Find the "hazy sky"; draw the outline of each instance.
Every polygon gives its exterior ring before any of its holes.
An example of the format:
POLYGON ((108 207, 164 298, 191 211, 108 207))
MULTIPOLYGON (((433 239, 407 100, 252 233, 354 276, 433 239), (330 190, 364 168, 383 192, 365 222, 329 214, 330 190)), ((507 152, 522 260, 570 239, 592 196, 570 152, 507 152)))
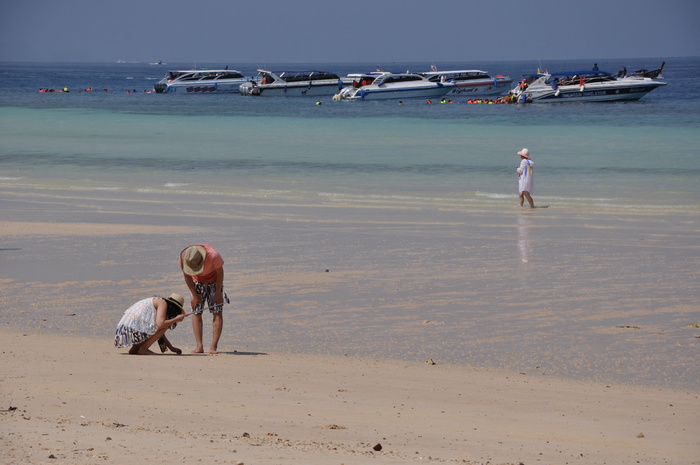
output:
POLYGON ((0 0, 0 61, 77 61, 98 62, 131 61, 263 63, 284 62, 341 62, 470 61, 586 59, 700 56, 700 1, 696 0, 406 0, 257 0, 167 0, 0 0))

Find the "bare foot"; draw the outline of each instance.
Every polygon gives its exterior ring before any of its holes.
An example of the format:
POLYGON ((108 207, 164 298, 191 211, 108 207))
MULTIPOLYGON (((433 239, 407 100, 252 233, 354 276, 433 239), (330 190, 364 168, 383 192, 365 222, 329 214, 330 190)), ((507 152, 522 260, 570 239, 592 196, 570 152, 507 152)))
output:
POLYGON ((137 353, 139 355, 157 355, 157 354, 149 349, 142 349, 140 348, 137 353))
POLYGON ((218 352, 217 348, 210 348, 209 353, 210 355, 214 355, 218 354, 218 352))
POLYGON ((191 353, 195 354, 200 353, 204 353, 203 347, 198 347, 191 352, 191 353))

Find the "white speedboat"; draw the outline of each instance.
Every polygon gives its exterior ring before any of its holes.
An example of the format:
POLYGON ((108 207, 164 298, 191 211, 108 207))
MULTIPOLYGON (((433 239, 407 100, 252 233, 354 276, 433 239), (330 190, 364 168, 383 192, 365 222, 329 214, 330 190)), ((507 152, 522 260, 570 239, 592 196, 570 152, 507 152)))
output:
POLYGON ((346 83, 336 74, 324 71, 273 71, 258 69, 259 79, 241 84, 239 88, 240 95, 267 96, 318 96, 333 95, 339 91, 346 83))
POLYGON ((439 71, 435 69, 429 72, 419 73, 433 82, 450 82, 456 85, 449 94, 450 97, 463 96, 500 96, 506 94, 510 89, 513 79, 501 75, 491 76, 488 72, 480 70, 455 70, 439 71))
POLYGON ((630 101, 638 100, 656 88, 667 85, 662 76, 663 63, 660 68, 650 72, 645 70, 628 75, 621 73, 616 76, 597 70, 549 73, 545 72, 532 75, 524 80, 511 92, 519 103, 597 102, 630 101))
POLYGON ((220 92, 237 93, 241 84, 249 80, 237 70, 221 69, 214 70, 208 69, 200 69, 198 70, 177 70, 171 71, 161 80, 154 85, 155 92, 160 93, 181 91, 199 93, 220 92))
POLYGON ((443 97, 454 89, 455 84, 447 82, 433 82, 418 74, 404 73, 374 72, 365 74, 352 74, 348 76, 352 81, 352 86, 343 89, 334 97, 335 99, 354 100, 407 99, 419 98, 430 99, 443 97))

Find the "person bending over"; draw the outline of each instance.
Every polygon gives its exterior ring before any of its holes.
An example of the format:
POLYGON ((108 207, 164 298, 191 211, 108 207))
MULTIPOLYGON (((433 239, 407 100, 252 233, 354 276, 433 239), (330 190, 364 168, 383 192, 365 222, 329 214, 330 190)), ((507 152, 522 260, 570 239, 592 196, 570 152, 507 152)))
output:
POLYGON ((224 260, 214 247, 205 244, 188 246, 180 253, 179 262, 186 283, 191 293, 191 306, 193 314, 192 324, 197 346, 192 353, 203 353, 203 319, 202 314, 206 308, 213 315, 212 327, 212 339, 209 354, 218 354, 218 343, 222 333, 223 325, 223 303, 231 303, 223 290, 224 268, 224 260))

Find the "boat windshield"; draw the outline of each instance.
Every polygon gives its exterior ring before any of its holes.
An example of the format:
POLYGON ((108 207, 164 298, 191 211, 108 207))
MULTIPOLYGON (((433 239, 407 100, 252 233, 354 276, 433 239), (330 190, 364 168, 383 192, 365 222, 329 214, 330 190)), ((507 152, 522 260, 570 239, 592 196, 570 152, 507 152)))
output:
POLYGON ((388 75, 380 78, 382 83, 396 83, 405 82, 418 81, 422 81, 424 78, 418 75, 388 75))
POLYGON ((581 74, 571 73, 554 73, 545 77, 544 82, 549 85, 555 82, 560 85, 580 85, 582 80, 585 83, 608 82, 617 80, 617 79, 608 73, 602 72, 590 72, 581 74))
POLYGON ((472 70, 468 71, 441 72, 427 73, 421 73, 434 83, 444 79, 447 80, 464 81, 480 79, 492 79, 487 72, 478 70, 472 70))
POLYGON ((241 73, 235 70, 229 70, 215 71, 180 71, 170 72, 168 78, 170 80, 187 81, 210 80, 233 79, 245 78, 241 73))
POLYGON ((243 74, 237 71, 226 71, 228 72, 218 73, 215 79, 237 79, 244 78, 243 74))
POLYGON ((286 82, 312 81, 315 80, 337 80, 339 79, 338 75, 333 73, 322 71, 282 71, 284 72, 277 73, 280 78, 286 82))

